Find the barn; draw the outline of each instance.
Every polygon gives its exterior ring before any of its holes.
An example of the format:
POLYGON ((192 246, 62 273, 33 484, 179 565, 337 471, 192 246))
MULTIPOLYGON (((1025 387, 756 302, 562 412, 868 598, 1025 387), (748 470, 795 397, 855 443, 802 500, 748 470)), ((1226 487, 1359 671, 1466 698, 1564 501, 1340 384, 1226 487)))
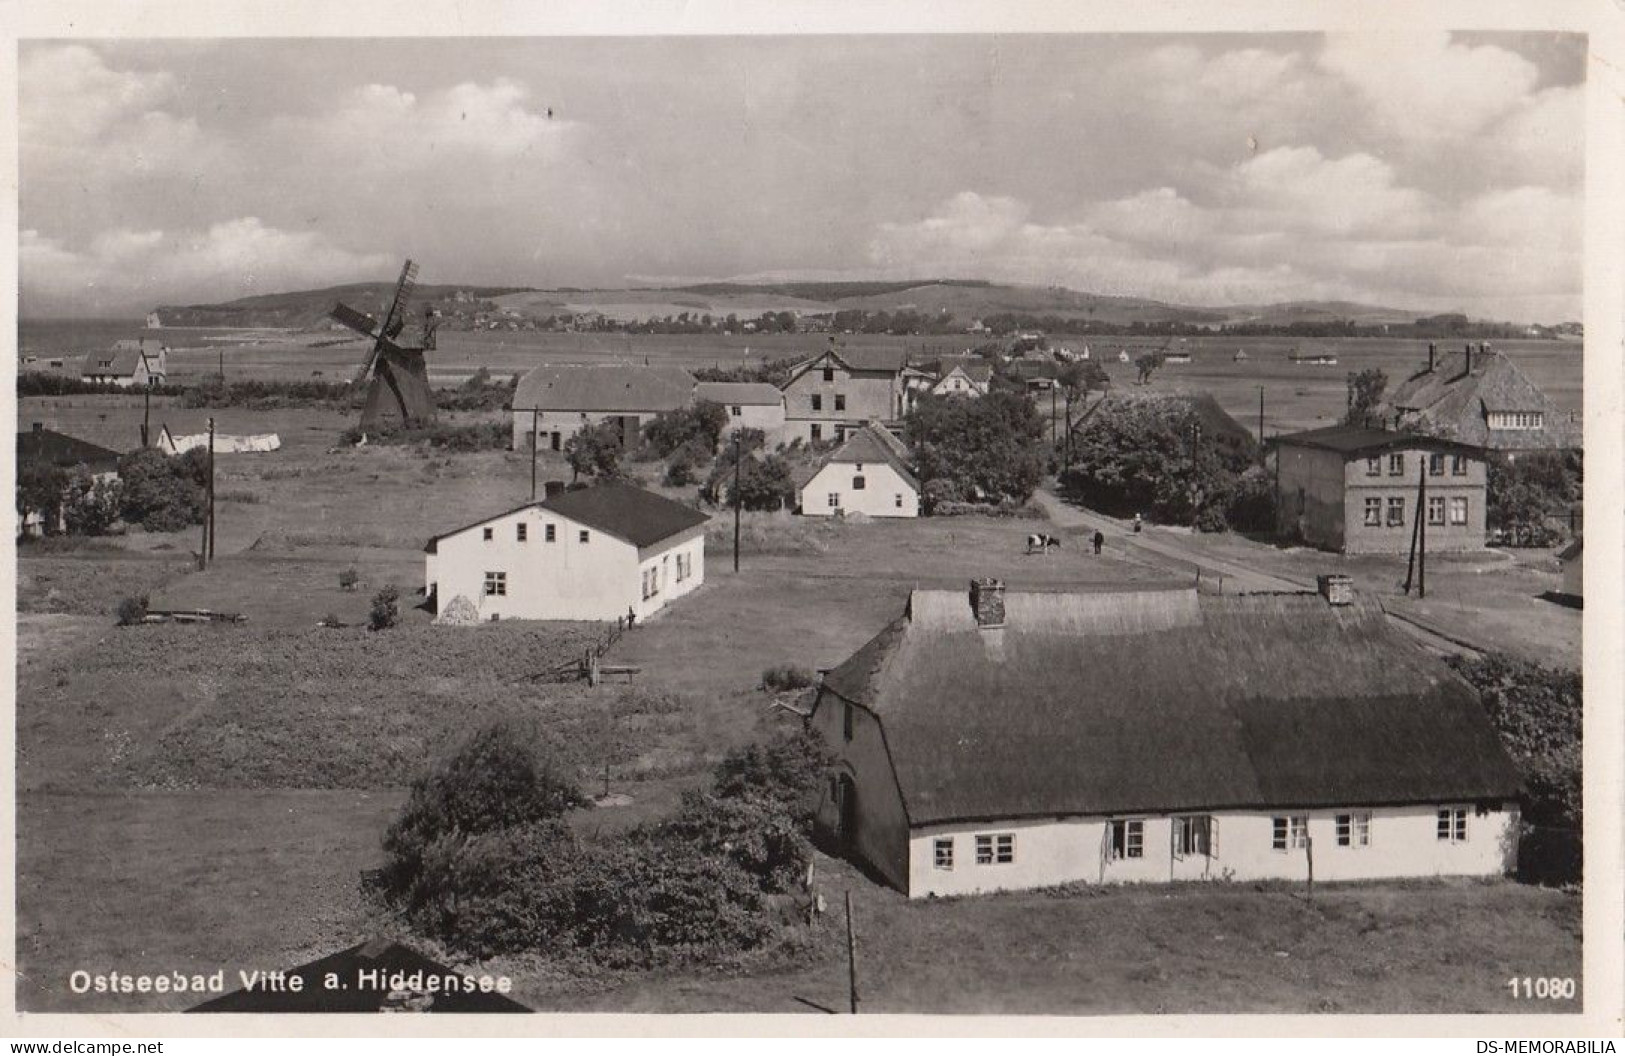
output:
POLYGON ((799 485, 797 495, 800 512, 808 516, 838 516, 859 513, 876 517, 919 517, 921 486, 909 468, 907 448, 880 424, 870 423, 850 436, 841 446, 818 462, 799 485))
POLYGON ((903 615, 823 678, 810 720, 838 756, 818 815, 823 826, 909 897, 968 894, 1063 884, 1225 879, 1333 880, 1503 874, 1516 864, 1521 781, 1470 685, 1390 627, 1376 604, 1337 592, 1214 596, 1187 589, 1091 593, 1009 592, 995 580, 977 580, 966 590, 914 590, 903 615))
POLYGON ((630 615, 643 620, 702 585, 705 573, 704 528, 709 518, 693 508, 622 482, 604 482, 588 488, 568 490, 435 536, 425 547, 425 593, 441 611, 460 598, 473 606, 481 620, 511 619, 607 621, 630 615))
POLYGON ((529 451, 534 443, 542 450, 562 451, 565 442, 586 426, 609 422, 617 426, 623 445, 635 441, 641 427, 660 414, 689 406, 694 399, 696 379, 680 367, 611 364, 603 365, 543 365, 532 370, 519 381, 513 397, 513 450, 529 451))

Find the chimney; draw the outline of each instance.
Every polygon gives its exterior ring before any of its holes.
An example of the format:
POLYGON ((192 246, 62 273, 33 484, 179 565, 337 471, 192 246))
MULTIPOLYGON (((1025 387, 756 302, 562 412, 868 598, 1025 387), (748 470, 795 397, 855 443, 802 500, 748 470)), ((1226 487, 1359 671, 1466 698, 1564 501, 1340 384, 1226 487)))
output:
POLYGON ((1460 376, 1463 377, 1470 375, 1472 369, 1473 353, 1473 346, 1471 342, 1467 342, 1464 347, 1465 357, 1463 372, 1460 376))
POLYGON ((1005 622, 1005 610, 1004 583, 999 579, 987 578, 972 580, 970 584, 970 602, 978 627, 985 628, 993 628, 1002 627, 1005 622))
POLYGON ((1352 577, 1344 574, 1323 574, 1316 577, 1318 593, 1332 606, 1339 607, 1351 605, 1353 601, 1352 577))
POLYGON ((544 482, 544 499, 550 499, 562 493, 565 489, 565 483, 561 480, 548 480, 544 482))
POLYGON ((1436 343, 1428 342, 1428 355, 1427 372, 1431 373, 1435 370, 1436 358, 1436 343))

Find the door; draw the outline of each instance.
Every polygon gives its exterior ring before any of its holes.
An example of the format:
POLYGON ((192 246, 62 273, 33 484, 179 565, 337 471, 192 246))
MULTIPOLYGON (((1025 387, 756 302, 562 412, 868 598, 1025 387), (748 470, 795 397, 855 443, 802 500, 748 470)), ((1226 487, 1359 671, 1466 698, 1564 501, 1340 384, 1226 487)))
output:
POLYGON ((856 844, 858 827, 857 794, 855 783, 849 774, 842 774, 837 777, 836 792, 838 813, 837 834, 840 839, 850 844, 856 844))

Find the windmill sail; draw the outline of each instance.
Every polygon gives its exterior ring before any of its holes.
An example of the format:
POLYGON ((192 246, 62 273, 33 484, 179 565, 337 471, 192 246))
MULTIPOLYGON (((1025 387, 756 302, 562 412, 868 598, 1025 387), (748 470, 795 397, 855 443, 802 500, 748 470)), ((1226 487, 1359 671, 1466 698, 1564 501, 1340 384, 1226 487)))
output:
POLYGON ((362 430, 369 431, 431 420, 435 415, 434 399, 421 344, 399 345, 396 340, 406 328, 408 306, 415 290, 417 271, 416 263, 408 259, 403 268, 388 309, 381 322, 369 315, 340 303, 331 312, 332 318, 349 328, 372 339, 373 345, 353 382, 357 385, 370 381, 362 418, 362 430))

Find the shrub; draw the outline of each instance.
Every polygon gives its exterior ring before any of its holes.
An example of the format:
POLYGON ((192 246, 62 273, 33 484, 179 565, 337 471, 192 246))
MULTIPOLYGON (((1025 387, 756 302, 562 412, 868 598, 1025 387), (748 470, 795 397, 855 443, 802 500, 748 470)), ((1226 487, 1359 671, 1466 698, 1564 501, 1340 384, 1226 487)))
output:
POLYGON ((128 626, 142 622, 147 614, 149 606, 149 597, 145 595, 124 597, 117 605, 116 611, 118 626, 128 626))
POLYGON ((701 400, 690 406, 660 413, 644 427, 643 437, 656 458, 665 458, 684 446, 693 445, 703 452, 702 462, 715 454, 720 436, 728 421, 726 409, 717 403, 701 400))
POLYGON ((620 433, 613 423, 603 422, 596 425, 584 426, 564 443, 564 454, 572 472, 572 483, 582 477, 613 477, 619 475, 622 446, 620 433))
POLYGON ((170 532, 203 522, 206 513, 207 454, 193 450, 181 456, 170 456, 151 448, 141 448, 121 456, 119 463, 119 474, 122 485, 121 516, 128 523, 137 523, 150 532, 170 532))
POLYGON ((796 690, 810 687, 814 682, 813 675, 805 669, 787 664, 765 669, 762 674, 762 685, 769 690, 776 691, 796 690))
POLYGON ((399 589, 393 585, 386 585, 373 597, 369 617, 369 626, 372 631, 379 631, 396 626, 399 621, 399 589))
MULTIPOLYGON (((789 464, 779 455, 767 455, 764 459, 743 452, 738 467, 737 491, 740 505, 745 510, 768 512, 794 505, 795 488, 789 464)), ((719 505, 733 506, 735 496, 735 465, 730 446, 717 460, 701 493, 704 498, 719 505)))
POLYGON ((107 535, 119 521, 123 498, 123 484, 116 479, 99 481, 82 465, 76 467, 68 476, 63 502, 62 512, 68 533, 78 535, 107 535))
POLYGON ((414 890, 431 846, 443 839, 464 837, 554 819, 587 800, 543 746, 535 728, 507 720, 484 725, 459 743, 450 754, 413 783, 404 811, 385 835, 384 848, 390 859, 386 872, 386 889, 404 895, 414 890))

